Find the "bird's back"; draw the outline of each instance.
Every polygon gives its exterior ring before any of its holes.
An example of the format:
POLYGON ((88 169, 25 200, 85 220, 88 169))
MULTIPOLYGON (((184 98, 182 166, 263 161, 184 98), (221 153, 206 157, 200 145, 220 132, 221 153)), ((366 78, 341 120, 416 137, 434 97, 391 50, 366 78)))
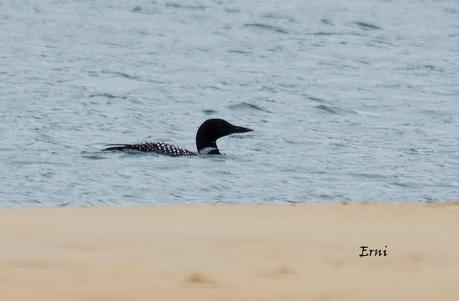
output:
POLYGON ((193 156, 197 155, 197 154, 188 150, 164 143, 160 142, 158 143, 151 143, 129 144, 111 144, 110 147, 104 149, 104 151, 132 151, 147 152, 151 152, 174 157, 183 156, 193 156))

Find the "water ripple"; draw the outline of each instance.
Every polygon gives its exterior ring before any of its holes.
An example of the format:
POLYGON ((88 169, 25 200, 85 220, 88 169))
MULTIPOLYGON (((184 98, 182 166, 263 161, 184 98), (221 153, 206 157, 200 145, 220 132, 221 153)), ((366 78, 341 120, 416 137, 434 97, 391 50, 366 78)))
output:
POLYGON ((166 3, 166 7, 174 8, 178 9, 193 10, 205 10, 206 8, 205 6, 201 5, 188 5, 179 3, 171 2, 170 3, 166 3))
POLYGON ((288 31, 280 27, 272 25, 260 23, 247 23, 243 25, 246 27, 253 28, 263 30, 279 33, 286 34, 290 33, 288 31))
POLYGON ((217 113, 218 111, 210 109, 209 109, 202 110, 203 113, 207 115, 212 115, 217 113))
POLYGON ((241 102, 239 103, 230 105, 227 107, 231 110, 246 110, 261 111, 268 112, 267 110, 262 107, 261 106, 245 102, 241 102))
POLYGON ((334 114, 336 115, 349 113, 356 114, 358 113, 354 110, 341 108, 337 106, 321 104, 322 105, 319 105, 315 106, 315 108, 323 112, 334 114))
POLYGON ((366 30, 380 30, 382 29, 378 26, 371 23, 365 22, 354 22, 354 24, 358 25, 361 29, 366 30))

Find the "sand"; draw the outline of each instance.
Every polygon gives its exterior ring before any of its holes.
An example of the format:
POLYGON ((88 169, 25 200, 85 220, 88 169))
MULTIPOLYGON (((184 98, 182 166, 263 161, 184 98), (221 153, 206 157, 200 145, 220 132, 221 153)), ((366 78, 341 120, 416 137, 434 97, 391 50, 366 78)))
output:
POLYGON ((0 209, 0 301, 29 300, 83 300, 87 301, 138 300, 366 300, 459 300, 459 203, 445 203, 440 205, 402 204, 364 204, 270 205, 164 206, 139 208, 0 209), (387 256, 359 256, 362 246, 386 251, 387 256))

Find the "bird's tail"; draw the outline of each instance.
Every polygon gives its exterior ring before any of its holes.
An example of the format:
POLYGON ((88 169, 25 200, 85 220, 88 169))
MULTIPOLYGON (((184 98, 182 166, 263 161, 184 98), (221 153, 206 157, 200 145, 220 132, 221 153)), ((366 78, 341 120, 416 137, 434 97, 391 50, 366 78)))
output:
POLYGON ((101 150, 103 151, 123 151, 131 149, 131 145, 129 144, 108 144, 105 146, 110 146, 101 150))

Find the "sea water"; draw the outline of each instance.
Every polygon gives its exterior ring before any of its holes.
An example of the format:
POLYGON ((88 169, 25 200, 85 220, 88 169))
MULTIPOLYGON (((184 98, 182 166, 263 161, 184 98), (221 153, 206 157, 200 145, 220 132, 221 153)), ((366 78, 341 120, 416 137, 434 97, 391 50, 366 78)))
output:
POLYGON ((0 207, 225 203, 265 203, 343 201, 408 201, 433 202, 459 198, 459 2, 427 0, 384 1, 380 0, 340 1, 333 0, 245 1, 165 1, 139 0, 62 1, 0 1, 0 207), (217 142, 223 155, 175 158, 151 154, 101 153, 104 144, 160 141, 195 150, 195 133, 200 124, 208 118, 223 118, 234 124, 251 128, 255 132, 222 138, 217 142))

